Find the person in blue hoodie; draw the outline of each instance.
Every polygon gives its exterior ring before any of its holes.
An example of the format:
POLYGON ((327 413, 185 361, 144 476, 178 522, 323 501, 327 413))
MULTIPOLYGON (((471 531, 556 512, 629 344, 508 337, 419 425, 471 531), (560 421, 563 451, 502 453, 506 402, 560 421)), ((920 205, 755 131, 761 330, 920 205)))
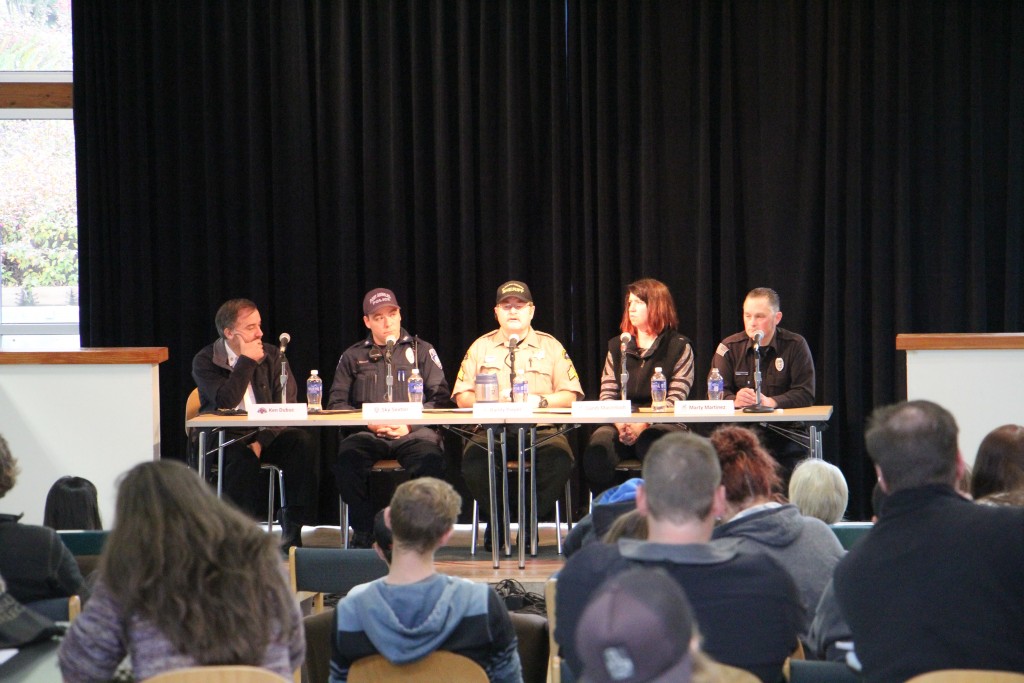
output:
POLYGON ((337 606, 333 637, 330 681, 334 683, 346 682, 351 664, 362 658, 379 653, 395 665, 414 662, 437 650, 445 650, 468 657, 483 667, 492 683, 523 683, 515 632, 508 612, 501 599, 490 586, 438 573, 434 561, 435 552, 450 540, 461 505, 461 498, 448 483, 430 477, 423 477, 400 484, 383 516, 393 535, 392 560, 387 577, 355 587, 337 606))

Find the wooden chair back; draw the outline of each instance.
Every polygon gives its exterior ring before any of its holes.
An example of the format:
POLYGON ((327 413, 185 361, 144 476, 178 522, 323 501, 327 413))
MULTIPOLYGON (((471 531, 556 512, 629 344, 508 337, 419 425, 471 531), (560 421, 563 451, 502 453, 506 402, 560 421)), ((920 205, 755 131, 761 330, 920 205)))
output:
POLYGON ((191 667, 168 671, 146 679, 146 683, 280 683, 288 680, 267 669, 249 666, 232 665, 226 666, 191 667))
POLYGON ((557 587, 557 575, 549 578, 545 584, 545 599, 548 622, 549 646, 548 683, 561 683, 561 671, 562 661, 559 655, 559 646, 555 640, 556 618, 555 610, 557 587))
POLYGON ((440 681, 457 681, 461 683, 488 683, 487 674, 481 666, 469 658, 450 652, 439 650, 416 662, 402 665, 393 664, 379 654, 357 660, 350 668, 348 678, 349 683, 397 683, 401 682, 420 683, 436 683, 440 681))
POLYGON ((909 679, 906 683, 1024 683, 1024 673, 1004 671, 974 670, 959 669, 957 670, 942 670, 924 673, 909 679))
MULTIPOLYGON (((186 401, 185 414, 185 422, 199 415, 200 407, 200 400, 198 386, 192 390, 186 401)), ((189 430, 186 425, 185 430, 186 436, 189 436, 189 430)))

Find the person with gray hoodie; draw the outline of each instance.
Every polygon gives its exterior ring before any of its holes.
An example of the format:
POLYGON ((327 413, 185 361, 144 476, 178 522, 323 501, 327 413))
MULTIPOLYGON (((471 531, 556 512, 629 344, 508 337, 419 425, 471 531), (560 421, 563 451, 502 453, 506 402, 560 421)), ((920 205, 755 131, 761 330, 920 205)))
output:
POLYGON ((838 539, 829 527, 818 519, 802 515, 796 505, 780 503, 781 480, 777 471, 777 463, 761 445, 755 433, 748 429, 735 426, 722 426, 710 436, 722 466, 722 482, 726 491, 726 510, 722 517, 722 522, 713 532, 713 539, 735 538, 741 541, 740 549, 745 552, 766 554, 788 571, 797 587, 806 615, 806 621, 800 635, 805 640, 818 602, 831 577, 835 566, 845 553, 838 539))
POLYGON ((384 520, 393 535, 392 559, 387 577, 354 588, 337 605, 333 637, 330 682, 337 683, 347 681, 351 664, 364 657, 379 653, 395 665, 416 662, 436 650, 445 650, 471 658, 484 669, 492 683, 523 683, 515 632, 508 612, 500 597, 490 586, 438 573, 434 561, 435 551, 450 540, 461 505, 461 498, 448 483, 428 476, 400 484, 384 514, 384 520))

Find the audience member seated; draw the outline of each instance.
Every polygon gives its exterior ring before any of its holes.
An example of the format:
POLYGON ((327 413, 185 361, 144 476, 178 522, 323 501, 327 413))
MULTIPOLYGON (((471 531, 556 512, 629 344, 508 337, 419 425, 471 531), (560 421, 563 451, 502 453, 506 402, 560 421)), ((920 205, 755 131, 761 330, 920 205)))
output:
POLYGON ((780 565, 766 555, 743 552, 737 539, 711 541, 715 518, 725 513, 726 502, 718 458, 709 440, 690 433, 678 432, 662 436, 649 450, 643 466, 643 483, 637 490, 637 508, 648 520, 648 541, 621 539, 616 544, 590 543, 575 554, 558 575, 556 639, 570 669, 578 677, 584 667, 575 643, 576 630, 594 626, 583 622, 583 612, 597 588, 609 578, 637 566, 663 569, 679 583, 689 598, 706 639, 706 651, 719 662, 749 670, 764 681, 777 681, 784 661, 796 646, 805 617, 793 579, 780 565))
POLYGON ((865 436, 866 448, 888 497, 875 527, 838 563, 833 579, 838 604, 852 631, 855 648, 867 683, 907 680, 921 673, 942 669, 974 669, 1024 671, 1024 585, 1019 574, 1024 563, 1024 509, 978 505, 961 497, 953 488, 965 465, 958 451, 956 422, 950 412, 929 401, 911 401, 880 408, 871 416, 865 436))
POLYGON ((634 509, 619 516, 612 524, 602 539, 602 543, 613 544, 624 538, 631 539, 646 540, 648 536, 647 518, 637 510, 634 509))
POLYGON ((984 438, 979 447, 975 458, 971 492, 975 500, 981 503, 999 505, 1024 505, 1024 427, 1017 425, 1004 425, 992 431, 984 438))
MULTIPOLYGON (((21 514, 0 514, 0 573, 6 580, 8 593, 23 605, 37 601, 79 595, 84 601, 90 594, 72 554, 65 546, 53 529, 20 523, 21 514)), ((20 469, 5 439, 0 435, 0 500, 14 487, 20 469)))
POLYGON ((166 671, 193 666, 244 665, 263 667, 289 679, 304 659, 305 645, 301 614, 283 574, 275 537, 266 533, 235 508, 219 499, 196 473, 177 461, 164 460, 137 465, 125 474, 119 486, 115 524, 103 551, 94 595, 70 629, 61 646, 58 657, 65 682, 108 680, 125 656, 130 654, 135 680, 143 680, 166 671))
POLYGON ((631 478, 622 484, 607 489, 594 500, 591 513, 581 518, 568 533, 563 543, 563 552, 566 559, 587 543, 603 539, 616 519, 625 513, 635 509, 636 488, 643 480, 639 478, 631 478))
POLYGON ((47 495, 44 510, 44 525, 55 530, 102 530, 102 525, 99 510, 97 490, 94 484, 87 479, 74 476, 65 476, 58 479, 51 487, 47 495))
POLYGON ((838 467, 824 460, 813 458, 804 460, 797 465, 790 479, 788 490, 789 501, 797 507, 803 515, 820 519, 826 524, 835 524, 842 520, 848 504, 848 486, 844 476, 838 467))
POLYGON ((801 635, 806 636, 816 606, 836 564, 844 553, 842 546, 830 528, 821 520, 801 515, 796 505, 777 503, 781 480, 777 472, 777 463, 761 445, 755 433, 748 429, 735 426, 723 426, 716 429, 710 437, 720 459, 726 502, 721 525, 714 530, 713 539, 735 538, 742 542, 742 548, 750 552, 768 555, 788 571, 797 586, 805 614, 801 635))
MULTIPOLYGON (((807 641, 806 653, 809 659, 814 659, 848 663, 858 672, 861 667, 853 653, 852 631, 840 612, 836 599, 833 581, 830 577, 815 611, 807 641)), ((881 510, 886 496, 880 485, 876 482, 871 495, 872 508, 875 512, 871 520, 872 524, 878 521, 878 514, 881 510)))
POLYGON ((522 675, 516 637, 509 614, 497 593, 487 585, 438 573, 434 563, 435 552, 450 540, 461 506, 461 498, 448 483, 428 476, 402 483, 395 492, 384 518, 393 535, 392 560, 387 577, 353 588, 337 607, 331 667, 331 683, 346 681, 352 663, 364 657, 380 654, 394 664, 412 663, 439 649, 455 652, 473 659, 485 669, 491 681, 501 683, 522 683, 522 675))
POLYGON ((680 586, 665 571, 637 568, 615 575, 602 585, 584 611, 576 637, 576 646, 583 664, 584 678, 587 682, 623 681, 636 682, 659 681, 678 683, 704 680, 725 681, 722 668, 701 651, 699 631, 689 601, 680 586))

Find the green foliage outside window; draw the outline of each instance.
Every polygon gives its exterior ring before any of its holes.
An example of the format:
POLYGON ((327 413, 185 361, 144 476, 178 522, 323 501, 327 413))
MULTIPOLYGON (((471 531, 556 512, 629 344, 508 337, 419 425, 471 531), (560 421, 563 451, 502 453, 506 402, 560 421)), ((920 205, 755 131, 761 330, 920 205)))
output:
POLYGON ((4 287, 20 286, 27 290, 36 287, 78 285, 78 249, 73 126, 70 120, 0 120, 0 183, 5 189, 0 195, 0 273, 4 287))
POLYGON ((71 19, 70 0, 4 0, 0 5, 0 71, 69 71, 72 67, 70 23, 71 19))

